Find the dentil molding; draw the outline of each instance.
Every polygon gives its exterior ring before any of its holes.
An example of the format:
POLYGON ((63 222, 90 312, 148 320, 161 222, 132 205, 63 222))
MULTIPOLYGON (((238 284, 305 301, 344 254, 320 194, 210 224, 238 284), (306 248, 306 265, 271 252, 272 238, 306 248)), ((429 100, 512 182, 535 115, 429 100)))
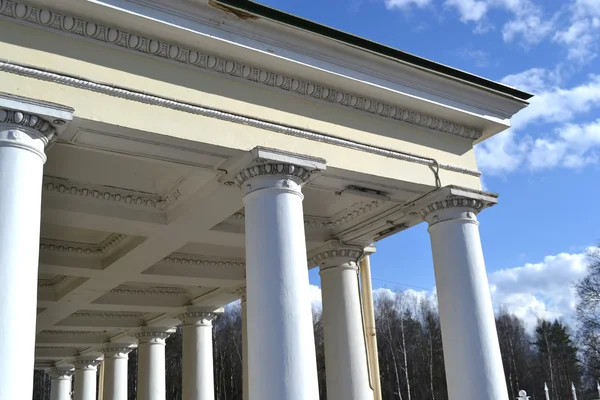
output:
POLYGON ((39 281, 38 279, 38 288, 54 288, 61 285, 65 283, 71 279, 71 277, 62 275, 60 275, 50 280, 44 281, 39 281))
POLYGON ((184 296, 187 294, 185 292, 174 290, 161 289, 153 288, 115 288, 110 291, 109 294, 120 295, 140 295, 163 296, 173 296, 177 297, 184 296))
POLYGON ((357 94, 341 91, 334 88, 289 76, 262 68, 258 68, 244 63, 170 43, 158 39, 131 33, 119 28, 93 22, 88 20, 11 0, 0 0, 0 15, 12 20, 83 38, 151 57, 170 61, 220 75, 229 77, 290 93, 335 104, 348 109, 355 110, 417 126, 474 140, 482 136, 483 131, 423 113, 406 109, 357 94))
POLYGON ((306 182, 313 172, 302 167, 290 164, 276 163, 267 163, 253 166, 245 169, 238 173, 234 179, 237 186, 240 187, 247 181, 252 178, 260 176, 269 176, 282 175, 297 178, 303 182, 306 182))
POLYGON ((112 319, 142 319, 152 314, 149 313, 125 312, 77 312, 71 315, 72 317, 83 318, 89 318, 112 319))
POLYGON ((250 126, 283 134, 369 153, 390 158, 474 176, 482 176, 479 171, 455 165, 440 163, 432 159, 415 155, 373 146, 312 131, 305 130, 235 114, 157 96, 68 76, 7 62, 0 62, 0 71, 11 73, 95 92, 161 107, 168 108, 197 115, 201 115, 226 121, 250 126))
POLYGON ((365 253, 357 249, 349 248, 339 248, 337 249, 333 249, 320 252, 310 257, 308 261, 310 266, 322 265, 325 261, 334 259, 338 260, 342 260, 343 262, 356 261, 365 253))
POLYGON ((452 208, 467 208, 472 210, 477 213, 481 211, 486 205, 484 202, 478 199, 462 198, 449 198, 443 200, 437 201, 426 206, 420 209, 419 214, 424 220, 430 213, 442 210, 452 208))

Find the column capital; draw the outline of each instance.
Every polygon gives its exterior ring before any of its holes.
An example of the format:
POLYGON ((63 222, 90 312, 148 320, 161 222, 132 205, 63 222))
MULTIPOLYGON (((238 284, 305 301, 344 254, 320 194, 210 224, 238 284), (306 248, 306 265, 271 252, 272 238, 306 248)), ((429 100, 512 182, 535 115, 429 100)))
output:
POLYGON ((132 351, 133 347, 126 343, 106 343, 104 347, 100 350, 104 355, 105 359, 110 358, 128 358, 128 353, 132 351))
POLYGON ((172 332, 172 328, 152 327, 142 327, 140 332, 135 333, 133 336, 138 339, 140 343, 162 344, 166 343, 164 341, 169 337, 172 332))
POLYGON ((212 321, 218 316, 224 312, 223 307, 215 310, 210 308, 201 308, 189 307, 186 312, 179 315, 178 318, 182 321, 184 326, 190 325, 205 326, 212 326, 212 321))
POLYGON ((325 160, 318 158, 284 152, 277 150, 258 147, 251 151, 252 162, 248 165, 232 173, 233 181, 225 184, 234 184, 243 189, 246 194, 260 189, 269 188, 275 188, 286 189, 299 192, 299 187, 311 179, 315 174, 326 169, 326 165, 325 160))
POLYGON ((0 146, 7 146, 23 148, 34 152, 45 159, 44 148, 65 128, 67 123, 72 120, 74 109, 60 105, 34 100, 4 93, 0 93, 0 146))
POLYGON ((365 254, 373 254, 375 251, 375 245, 372 244, 367 246, 360 244, 342 244, 338 241, 332 240, 312 253, 308 260, 309 267, 319 266, 321 270, 336 266, 341 266, 345 264, 349 266, 353 264, 353 268, 357 268, 356 264, 365 254))
POLYGON ((74 369, 70 367, 53 367, 48 371, 51 378, 52 379, 66 380, 70 380, 72 376, 74 373, 74 369))
POLYGON ((412 212, 416 213, 425 221, 432 225, 436 223, 448 220, 465 218, 469 220, 476 221, 476 215, 482 210, 496 204, 498 195, 496 194, 453 186, 449 186, 439 189, 420 199, 411 206, 412 212))
POLYGON ((92 357, 83 356, 77 358, 71 362, 76 370, 96 370, 97 366, 100 364, 101 360, 97 359, 98 358, 92 357))

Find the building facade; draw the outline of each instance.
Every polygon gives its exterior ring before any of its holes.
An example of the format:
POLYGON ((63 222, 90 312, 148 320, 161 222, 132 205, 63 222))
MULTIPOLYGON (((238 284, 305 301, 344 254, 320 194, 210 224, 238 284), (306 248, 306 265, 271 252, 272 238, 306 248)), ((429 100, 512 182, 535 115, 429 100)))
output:
POLYGON ((183 323, 183 384, 185 400, 214 400, 211 321, 223 306, 241 297, 244 308, 245 399, 255 400, 306 400, 319 398, 307 269, 321 268, 328 397, 335 400, 373 399, 371 369, 367 361, 357 273, 359 263, 375 250, 375 242, 421 223, 429 224, 450 399, 459 400, 477 393, 485 399, 506 400, 507 396, 476 215, 496 203, 497 195, 483 192, 472 146, 510 127, 510 118, 528 104, 529 94, 244 0, 0 0, 0 355, 0 399, 27 399, 32 395, 32 381, 22 378, 36 367, 52 373, 52 399, 90 400, 97 398, 96 367, 104 361, 103 400, 127 399, 127 353, 136 346, 139 352, 138 400, 165 400, 164 344, 174 327, 183 323))

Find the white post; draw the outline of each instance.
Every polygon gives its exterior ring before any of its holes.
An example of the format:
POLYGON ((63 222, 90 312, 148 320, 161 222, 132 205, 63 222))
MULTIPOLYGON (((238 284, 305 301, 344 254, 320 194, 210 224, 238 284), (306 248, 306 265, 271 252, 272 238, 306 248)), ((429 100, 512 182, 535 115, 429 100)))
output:
POLYGON ((361 250, 340 248, 321 253, 320 270, 322 296, 324 340, 327 389, 327 399, 332 400, 362 400, 373 399, 373 392, 370 386, 368 367, 368 357, 364 334, 358 277, 358 268, 355 262, 363 254, 361 250))
POLYGON ((600 382, 597 382, 597 386, 598 398, 600 400, 600 382))
POLYGON ((433 202, 421 209, 420 215, 428 221, 432 248, 438 299, 449 400, 460 400, 473 397, 474 392, 478 397, 490 400, 507 400, 508 396, 486 272, 476 215, 484 206, 484 201, 477 199, 452 197, 433 202))
POLYGON ((157 329, 147 328, 136 334, 134 336, 139 339, 138 352, 138 373, 137 400, 165 400, 166 396, 165 341, 169 336, 168 329, 157 329))
POLYGON ((210 312, 189 311, 179 316, 183 323, 183 339, 182 400, 214 400, 214 381, 212 321, 218 314, 210 312))
POLYGON ((128 353, 132 350, 130 347, 116 344, 110 344, 102 350, 104 354, 104 385, 103 392, 104 400, 128 400, 128 353))
POLYGON ((27 104, 0 94, 0 285, 0 399, 13 399, 30 398, 33 394, 33 378, 23 379, 22 371, 33 371, 34 365, 36 323, 38 260, 41 213, 41 198, 43 167, 46 157, 44 151, 47 144, 55 136, 54 119, 46 120, 42 116, 31 114, 32 110, 44 109, 46 115, 51 112, 46 107, 27 104), (11 107, 21 107, 29 112, 19 111, 11 107))
POLYGON ((572 389, 572 394, 573 400, 577 400, 577 396, 576 389, 573 382, 572 381, 572 386, 571 391, 572 389))
POLYGON ((246 288, 244 288, 241 300, 242 324, 242 357, 243 379, 243 400, 249 400, 248 379, 248 351, 247 328, 247 319, 246 288))
POLYGON ((101 361, 91 358, 82 357, 72 362, 75 368, 75 389, 74 400, 96 400, 97 382, 97 367, 101 361))
POLYGON ((51 381, 51 389, 50 400, 71 400, 72 381, 73 369, 61 368, 54 368, 50 371, 51 381))
POLYGON ((546 382, 544 382, 544 386, 545 398, 546 400, 550 400, 549 391, 548 387, 547 386, 546 382))
MULTIPOLYGON (((301 186, 311 174, 308 170, 298 165, 275 163, 266 163, 246 169, 236 176, 236 182, 244 190, 245 218, 248 345, 249 399, 254 400, 299 400, 318 399, 319 395, 311 305, 309 301, 309 287, 301 186)), ((314 169, 320 163, 303 161, 314 169)))

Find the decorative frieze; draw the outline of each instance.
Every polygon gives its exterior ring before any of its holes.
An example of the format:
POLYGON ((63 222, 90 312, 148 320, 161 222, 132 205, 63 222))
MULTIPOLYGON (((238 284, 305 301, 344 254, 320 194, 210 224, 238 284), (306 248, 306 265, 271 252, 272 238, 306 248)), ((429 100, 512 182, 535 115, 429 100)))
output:
POLYGON ((171 334, 164 330, 153 330, 149 329, 147 330, 143 330, 134 334, 133 336, 143 343, 150 342, 154 342, 159 341, 163 343, 171 334))
POLYGON ((115 288, 110 291, 109 294, 120 295, 128 295, 151 296, 174 296, 178 297, 183 296, 187 293, 181 291, 175 290, 162 289, 152 288, 115 288))
POLYGON ((432 159, 392 150, 382 148, 331 136, 313 131, 305 130, 235 114, 144 93, 63 75, 7 62, 0 62, 0 71, 11 73, 69 86, 152 105, 172 109, 197 115, 201 115, 226 121, 241 124, 305 139, 373 154, 390 158, 474 176, 482 176, 479 171, 455 165, 440 163, 432 159))
POLYGON ((73 331, 67 330, 63 331, 51 330, 47 330, 40 332, 39 336, 40 335, 47 336, 98 336, 103 334, 96 331, 73 331))
POLYGON ((315 99, 347 108, 421 127, 474 140, 482 136, 482 131, 477 129, 423 113, 403 108, 358 94, 346 92, 334 88, 243 63, 157 39, 128 32, 122 29, 53 11, 9 0, 0 0, 0 16, 13 20, 97 42, 152 57, 177 63, 220 75, 233 78, 311 99, 315 99))
POLYGON ((70 317, 85 318, 114 319, 142 319, 150 315, 152 313, 130 312, 77 312, 73 314, 70 317))
POLYGON ((38 288, 55 288, 67 282, 71 279, 71 278, 72 277, 61 275, 49 280, 38 280, 38 288))
POLYGON ((96 368, 100 363, 101 361, 97 359, 93 359, 83 358, 82 359, 78 359, 71 361, 71 363, 75 368, 77 370, 96 370, 96 368))
POLYGON ((40 250, 45 251, 68 253, 76 255, 91 256, 101 256, 107 254, 127 238, 127 236, 122 234, 113 234, 100 245, 85 245, 78 243, 53 241, 45 239, 42 239, 40 246, 40 250))
POLYGON ((231 268, 245 268, 245 263, 240 261, 218 260, 209 260, 193 258, 190 256, 172 256, 174 255, 163 258, 162 262, 167 263, 179 264, 188 265, 194 265, 207 267, 222 268, 230 267, 231 268))

